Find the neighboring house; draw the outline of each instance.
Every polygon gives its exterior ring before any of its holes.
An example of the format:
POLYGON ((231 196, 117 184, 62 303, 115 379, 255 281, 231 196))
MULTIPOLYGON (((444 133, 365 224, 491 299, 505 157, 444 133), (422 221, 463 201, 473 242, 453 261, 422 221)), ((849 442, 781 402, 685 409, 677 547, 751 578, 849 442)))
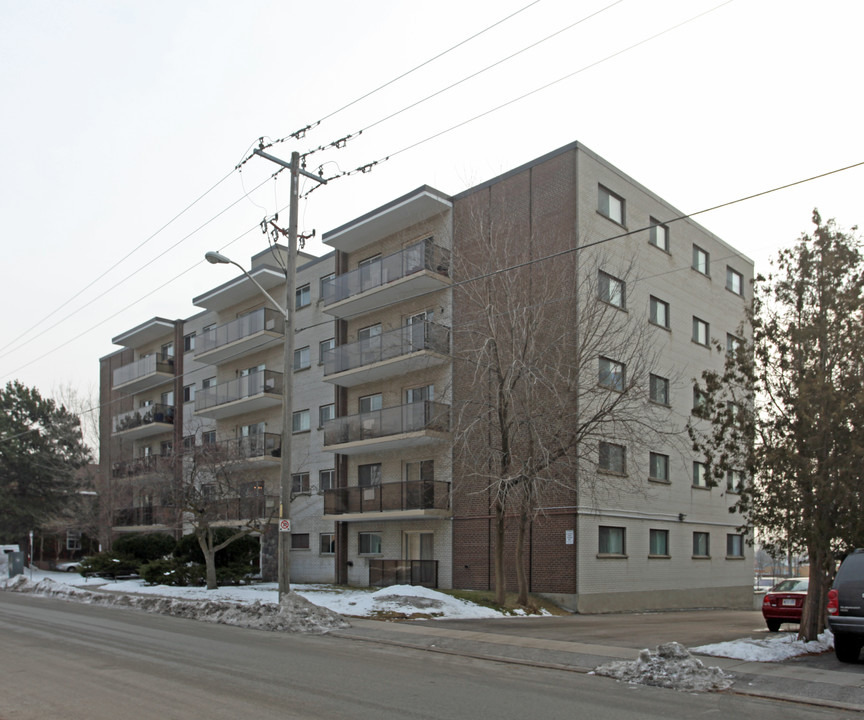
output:
MULTIPOLYGON (((530 589, 583 612, 676 607, 750 606, 752 590, 752 553, 737 530, 740 518, 729 513, 740 477, 730 478, 729 486, 709 489, 683 432, 695 400, 692 382, 705 368, 720 369, 724 355, 709 348, 712 338, 734 347, 750 296, 753 262, 691 220, 674 221, 683 214, 576 142, 454 197, 424 186, 323 235, 334 252, 320 258, 298 257, 292 441, 292 581, 367 584, 415 583, 441 587, 488 589, 494 583, 490 494, 453 450, 460 423, 453 414, 469 379, 452 358, 466 351, 453 328, 464 322, 464 298, 457 260, 478 250, 478 233, 496 231, 517 237, 528 266, 553 252, 563 259, 538 264, 532 272, 568 274, 599 267, 600 298, 573 298, 572 302, 604 302, 649 324, 657 367, 645 392, 669 442, 655 447, 606 447, 602 461, 642 491, 590 503, 565 486, 530 526, 526 551, 530 589)), ((113 339, 125 348, 102 359, 102 464, 108 475, 104 539, 125 531, 183 531, 183 518, 158 498, 159 464, 181 450, 223 442, 248 455, 262 514, 278 494, 283 320, 243 275, 193 299, 203 312, 183 322, 155 318, 113 339)), ((251 274, 278 299, 284 295, 284 274, 269 249, 252 258, 251 274)), ((263 533, 262 570, 265 577, 275 576, 275 532, 263 533)), ((599 357, 599 373, 614 377, 615 363, 599 357)), ((226 525, 245 519, 239 515, 225 518, 226 525)))

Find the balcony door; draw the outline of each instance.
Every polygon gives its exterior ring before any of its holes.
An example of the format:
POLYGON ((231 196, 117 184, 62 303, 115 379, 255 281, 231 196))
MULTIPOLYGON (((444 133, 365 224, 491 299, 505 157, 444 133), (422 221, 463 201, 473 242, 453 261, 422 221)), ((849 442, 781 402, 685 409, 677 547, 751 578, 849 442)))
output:
POLYGON ((434 384, 406 389, 403 411, 403 432, 409 432, 424 429, 431 420, 432 404, 434 397, 434 384))
POLYGON ((359 291, 362 292, 371 288, 380 286, 382 283, 382 275, 381 254, 363 260, 358 263, 360 286, 359 291))
POLYGON ((403 559, 410 568, 410 584, 431 587, 436 586, 434 555, 434 534, 427 532, 404 532, 403 537, 403 559))
POLYGON ((412 352, 425 349, 426 345, 427 329, 427 323, 432 321, 433 315, 433 311, 429 310, 406 317, 405 324, 404 338, 407 346, 406 352, 412 352))

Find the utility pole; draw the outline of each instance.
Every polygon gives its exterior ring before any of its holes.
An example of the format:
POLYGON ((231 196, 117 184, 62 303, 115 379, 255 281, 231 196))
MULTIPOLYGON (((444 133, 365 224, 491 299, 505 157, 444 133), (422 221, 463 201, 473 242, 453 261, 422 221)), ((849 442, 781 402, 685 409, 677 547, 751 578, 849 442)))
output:
POLYGON ((270 225, 279 233, 288 237, 288 256, 286 260, 286 286, 284 308, 283 396, 282 413, 282 430, 280 476, 280 502, 278 542, 278 594, 280 603, 290 590, 290 567, 291 531, 290 527, 292 480, 293 378, 294 326, 293 319, 295 307, 296 282, 297 230, 299 210, 299 178, 300 174, 326 185, 326 180, 300 168, 300 157, 297 151, 292 152, 290 164, 264 152, 257 147, 253 153, 290 170, 290 197, 289 224, 287 232, 279 227, 271 220, 270 225))

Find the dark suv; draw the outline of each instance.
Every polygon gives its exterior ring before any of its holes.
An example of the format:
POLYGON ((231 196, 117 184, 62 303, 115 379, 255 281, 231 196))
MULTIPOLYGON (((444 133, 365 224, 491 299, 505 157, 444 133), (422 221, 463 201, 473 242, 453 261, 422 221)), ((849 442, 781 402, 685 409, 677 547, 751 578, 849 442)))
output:
POLYGON ((834 636, 835 653, 838 660, 842 662, 856 662, 864 645, 864 548, 857 548, 844 559, 837 573, 828 597, 828 624, 834 636))

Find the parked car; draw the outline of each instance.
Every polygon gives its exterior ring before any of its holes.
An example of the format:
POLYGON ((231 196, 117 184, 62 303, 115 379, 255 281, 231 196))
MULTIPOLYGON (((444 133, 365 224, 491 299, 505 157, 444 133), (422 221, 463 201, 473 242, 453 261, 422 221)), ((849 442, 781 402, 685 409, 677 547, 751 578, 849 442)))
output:
POLYGON ((864 549, 860 548, 855 550, 844 559, 839 568, 828 596, 827 612, 829 626, 834 636, 835 655, 839 661, 849 663, 858 661, 864 641, 864 549))
POLYGON ((784 622, 800 623, 805 599, 808 591, 809 581, 808 577, 797 577, 784 580, 770 588, 763 599, 762 613, 770 632, 777 632, 784 622))
POLYGON ((73 561, 69 561, 56 564, 55 569, 62 572, 76 572, 80 569, 80 564, 84 558, 73 561))

